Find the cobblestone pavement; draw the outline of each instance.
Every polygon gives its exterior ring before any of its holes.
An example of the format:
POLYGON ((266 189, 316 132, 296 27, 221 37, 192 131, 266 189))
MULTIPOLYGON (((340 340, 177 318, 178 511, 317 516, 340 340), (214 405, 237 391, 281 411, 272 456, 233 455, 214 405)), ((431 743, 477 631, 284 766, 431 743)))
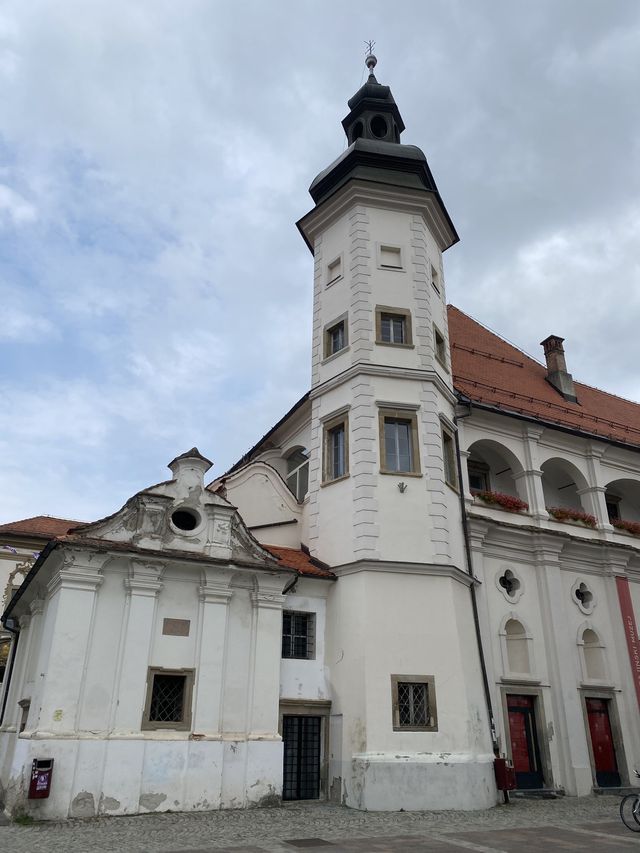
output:
POLYGON ((24 826, 13 824, 0 826, 0 850, 15 853, 196 853, 227 851, 231 853, 279 853, 309 850, 318 853, 418 853, 462 853, 466 850, 484 853, 540 853, 549 851, 611 853, 640 851, 640 838, 625 828, 619 818, 617 797, 593 797, 587 798, 563 798, 556 800, 516 800, 513 804, 475 812, 360 812, 329 804, 290 804, 280 808, 200 813, 168 813, 39 824, 24 826))

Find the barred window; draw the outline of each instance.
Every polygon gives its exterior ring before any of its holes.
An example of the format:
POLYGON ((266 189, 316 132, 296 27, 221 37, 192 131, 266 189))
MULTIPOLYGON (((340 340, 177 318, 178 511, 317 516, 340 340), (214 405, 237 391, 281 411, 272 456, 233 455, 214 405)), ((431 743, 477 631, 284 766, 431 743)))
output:
POLYGON ((435 686, 433 676, 392 676, 393 722, 394 731, 437 731, 437 720, 435 698, 435 686))
POLYGON ((142 729, 166 729, 189 730, 191 723, 191 698, 193 683, 193 670, 167 670, 159 668, 150 668, 147 686, 147 697, 142 725, 142 729))
POLYGON ((315 655, 315 614, 310 612, 290 611, 283 611, 282 658, 305 659, 313 659, 315 655))

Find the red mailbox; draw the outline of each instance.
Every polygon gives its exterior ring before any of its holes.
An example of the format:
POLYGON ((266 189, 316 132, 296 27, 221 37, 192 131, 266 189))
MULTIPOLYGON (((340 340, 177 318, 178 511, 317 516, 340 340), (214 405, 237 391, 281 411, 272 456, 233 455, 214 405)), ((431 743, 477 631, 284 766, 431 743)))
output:
POLYGON ((494 769, 497 787, 499 790, 506 791, 514 790, 516 786, 515 770, 506 758, 495 757, 494 762, 494 769))
POLYGON ((29 799, 49 798, 51 781, 53 769, 54 759, 34 759, 32 763, 31 777, 29 789, 29 799))

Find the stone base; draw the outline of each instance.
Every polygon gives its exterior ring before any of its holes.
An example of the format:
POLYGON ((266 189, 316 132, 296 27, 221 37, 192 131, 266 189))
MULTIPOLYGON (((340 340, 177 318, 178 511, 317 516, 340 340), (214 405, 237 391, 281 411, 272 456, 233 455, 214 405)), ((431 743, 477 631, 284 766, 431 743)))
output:
POLYGON ((347 780, 343 801, 344 805, 363 810, 392 811, 451 810, 475 810, 494 806, 498 800, 493 767, 493 755, 472 756, 461 754, 417 754, 401 755, 390 753, 364 753, 354 756, 350 765, 343 767, 343 779, 347 780))

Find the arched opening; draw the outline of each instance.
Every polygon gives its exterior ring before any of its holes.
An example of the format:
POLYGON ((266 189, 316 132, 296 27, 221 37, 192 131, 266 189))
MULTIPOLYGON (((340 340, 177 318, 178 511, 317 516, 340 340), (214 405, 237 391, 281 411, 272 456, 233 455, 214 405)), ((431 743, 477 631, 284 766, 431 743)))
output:
POLYGON ((606 668, 604 656, 604 647, 598 635, 593 629, 588 628, 583 631, 581 640, 583 649, 584 665, 584 672, 586 679, 602 681, 606 676, 606 668))
POLYGON ((525 629, 521 622, 515 619, 509 619, 505 625, 506 644, 508 668, 510 673, 531 674, 531 668, 528 644, 529 642, 525 629))
POLYGON ((519 485, 515 477, 522 472, 523 468, 516 456, 507 448, 492 440, 480 440, 471 445, 467 462, 470 489, 473 494, 479 494, 493 492, 525 500, 527 495, 520 494, 519 485))
POLYGON ((606 487, 605 497, 609 522, 615 526, 625 529, 625 525, 620 522, 627 522, 631 528, 629 532, 636 532, 636 535, 640 535, 640 482, 628 479, 619 479, 609 483, 606 487), (639 524, 637 531, 632 525, 639 524))
POLYGON ((579 492, 588 486, 586 479, 576 466, 566 460, 559 458, 552 458, 541 464, 543 490, 546 508, 555 519, 562 521, 581 521, 588 526, 595 527, 596 519, 585 510, 579 492))
POLYGON ((364 129, 363 125, 361 121, 357 121, 353 126, 351 132, 351 142, 353 142, 359 138, 363 136, 364 129))
POLYGON ((309 453, 304 447, 297 447, 287 453, 286 460, 287 465, 286 480, 287 486, 299 502, 303 501, 308 491, 309 473, 309 453))

